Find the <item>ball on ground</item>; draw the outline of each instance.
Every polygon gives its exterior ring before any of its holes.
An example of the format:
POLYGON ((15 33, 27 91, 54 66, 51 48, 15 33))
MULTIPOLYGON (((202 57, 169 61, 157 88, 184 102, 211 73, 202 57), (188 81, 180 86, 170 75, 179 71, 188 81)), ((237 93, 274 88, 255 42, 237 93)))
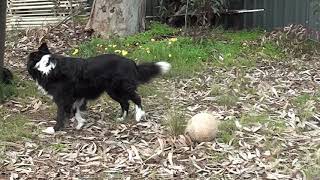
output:
POLYGON ((197 114, 191 118, 188 122, 185 132, 188 136, 189 135, 192 140, 198 142, 207 142, 211 141, 216 137, 218 130, 219 121, 217 116, 212 115, 214 114, 206 113, 202 112, 197 114))

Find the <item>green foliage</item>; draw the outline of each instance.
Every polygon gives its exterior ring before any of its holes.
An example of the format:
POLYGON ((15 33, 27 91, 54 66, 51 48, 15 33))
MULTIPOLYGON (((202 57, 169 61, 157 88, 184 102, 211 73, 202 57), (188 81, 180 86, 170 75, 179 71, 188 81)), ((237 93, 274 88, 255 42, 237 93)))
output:
POLYGON ((201 70, 204 64, 212 63, 215 66, 219 66, 225 68, 231 68, 235 67, 242 68, 251 68, 255 66, 256 60, 256 56, 260 56, 263 51, 266 57, 280 57, 277 51, 273 51, 276 49, 271 43, 263 46, 257 46, 256 43, 252 43, 260 38, 263 32, 259 30, 249 31, 241 31, 233 32, 216 29, 209 33, 207 37, 202 39, 200 43, 196 38, 179 34, 179 30, 159 23, 153 22, 148 31, 131 36, 106 40, 95 38, 89 41, 79 45, 79 47, 71 51, 69 55, 80 57, 91 57, 99 54, 108 53, 118 53, 134 60, 137 62, 154 61, 167 61, 171 63, 174 68, 170 71, 171 75, 192 76, 196 72, 201 70))
POLYGON ((15 89, 14 85, 10 84, 5 84, 0 82, 0 103, 12 96, 15 95, 15 89))

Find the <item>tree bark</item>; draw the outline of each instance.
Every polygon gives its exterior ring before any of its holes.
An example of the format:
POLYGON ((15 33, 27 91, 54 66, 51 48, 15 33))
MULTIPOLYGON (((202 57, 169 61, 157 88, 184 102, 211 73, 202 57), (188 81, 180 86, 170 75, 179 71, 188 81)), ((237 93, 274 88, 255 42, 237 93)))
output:
POLYGON ((3 79, 4 73, 3 75, 4 60, 5 42, 5 36, 6 18, 6 12, 7 0, 0 0, 0 81, 4 80, 3 79))
POLYGON ((87 30, 91 30, 105 38, 109 38, 115 36, 124 36, 131 35, 144 30, 145 28, 145 22, 146 0, 94 0, 89 20, 86 27, 87 30))

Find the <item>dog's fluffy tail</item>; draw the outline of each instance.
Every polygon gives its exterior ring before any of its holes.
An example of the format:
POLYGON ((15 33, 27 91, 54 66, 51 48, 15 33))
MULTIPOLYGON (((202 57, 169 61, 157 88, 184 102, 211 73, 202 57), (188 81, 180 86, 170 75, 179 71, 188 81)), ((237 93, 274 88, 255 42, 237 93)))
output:
POLYGON ((154 63, 145 63, 138 65, 137 66, 138 74, 138 78, 141 84, 142 83, 146 83, 158 75, 161 75, 167 73, 171 68, 171 64, 170 64, 167 62, 158 62, 154 63))

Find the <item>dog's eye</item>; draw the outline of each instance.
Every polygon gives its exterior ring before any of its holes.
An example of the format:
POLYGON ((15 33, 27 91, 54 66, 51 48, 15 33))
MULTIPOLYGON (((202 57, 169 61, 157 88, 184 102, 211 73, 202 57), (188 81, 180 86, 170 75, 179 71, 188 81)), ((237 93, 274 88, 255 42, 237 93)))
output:
POLYGON ((47 61, 46 66, 49 66, 50 62, 48 62, 47 61))

